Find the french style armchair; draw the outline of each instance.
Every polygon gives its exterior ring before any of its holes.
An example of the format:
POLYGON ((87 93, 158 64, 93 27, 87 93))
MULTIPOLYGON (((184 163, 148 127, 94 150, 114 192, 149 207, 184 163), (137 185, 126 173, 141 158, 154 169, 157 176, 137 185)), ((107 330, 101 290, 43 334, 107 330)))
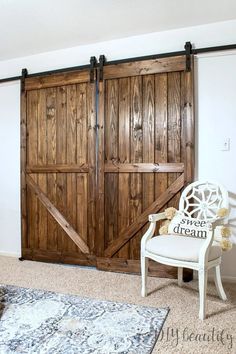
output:
POLYGON ((204 220, 211 223, 212 227, 207 233, 207 237, 203 239, 186 236, 178 236, 170 234, 155 236, 156 222, 166 218, 166 213, 162 213, 149 215, 150 226, 142 238, 141 243, 141 268, 142 288, 141 292, 142 296, 147 296, 147 282, 148 260, 151 259, 160 263, 173 266, 178 267, 178 285, 181 286, 183 279, 183 268, 189 268, 198 271, 200 305, 199 314, 199 318, 203 320, 206 314, 206 299, 208 272, 213 267, 215 283, 219 295, 222 300, 227 300, 222 284, 220 272, 220 267, 222 251, 220 244, 214 241, 214 228, 219 222, 223 223, 227 223, 227 216, 219 216, 218 210, 228 210, 228 193, 224 187, 217 183, 209 181, 205 182, 197 181, 187 186, 180 197, 179 206, 179 210, 183 215, 200 220, 204 220))

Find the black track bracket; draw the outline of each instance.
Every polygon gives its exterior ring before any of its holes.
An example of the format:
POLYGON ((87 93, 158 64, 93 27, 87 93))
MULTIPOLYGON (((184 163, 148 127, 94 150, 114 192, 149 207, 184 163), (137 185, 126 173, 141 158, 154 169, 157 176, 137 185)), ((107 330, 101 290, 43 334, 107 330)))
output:
POLYGON ((192 46, 191 42, 186 42, 184 48, 185 48, 186 56, 186 72, 190 72, 191 70, 191 58, 192 50, 192 46))
POLYGON ((23 93, 25 90, 25 80, 28 74, 28 72, 26 68, 24 68, 23 70, 22 68, 21 83, 21 92, 23 93))
POLYGON ((106 61, 106 59, 104 55, 100 55, 99 58, 99 81, 103 81, 103 67, 106 61))
POLYGON ((90 59, 90 83, 94 83, 95 79, 95 75, 96 71, 97 60, 95 56, 91 56, 90 59))

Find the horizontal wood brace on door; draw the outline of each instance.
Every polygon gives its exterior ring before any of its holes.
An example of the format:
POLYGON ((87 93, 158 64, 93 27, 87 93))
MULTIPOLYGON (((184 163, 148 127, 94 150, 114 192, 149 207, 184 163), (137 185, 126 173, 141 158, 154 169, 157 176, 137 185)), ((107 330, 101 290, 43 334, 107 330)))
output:
POLYGON ((87 254, 68 251, 68 252, 55 251, 49 250, 36 249, 28 248, 22 248, 23 255, 28 258, 27 259, 40 261, 55 262, 74 264, 90 266, 96 266, 96 256, 94 255, 87 254))
POLYGON ((26 167, 26 172, 29 173, 88 173, 90 168, 89 169, 89 165, 84 163, 85 164, 78 165, 80 166, 73 164, 74 165, 62 164, 57 164, 47 165, 37 166, 35 165, 26 167))
POLYGON ((176 179, 166 190, 162 195, 158 198, 139 216, 137 218, 133 223, 120 233, 117 239, 115 239, 105 251, 104 254, 105 257, 112 257, 115 253, 119 251, 123 245, 127 243, 140 229, 142 227, 148 222, 148 215, 151 214, 156 213, 168 202, 183 188, 184 184, 184 174, 180 174, 182 175, 176 179))
POLYGON ((77 70, 79 71, 62 73, 52 76, 48 76, 30 77, 26 77, 25 82, 25 87, 24 87, 26 91, 30 90, 41 89, 51 87, 61 86, 68 85, 90 82, 90 74, 89 70, 80 70, 82 71, 77 70))
POLYGON ((107 80, 108 79, 120 78, 124 77, 144 75, 160 73, 172 72, 179 71, 184 71, 186 68, 186 58, 184 54, 183 56, 171 57, 164 58, 160 59, 147 60, 127 63, 122 63, 118 65, 114 65, 104 66, 103 71, 103 78, 107 80))
POLYGON ((184 164, 182 163, 125 163, 111 162, 107 162, 105 163, 104 172, 107 173, 155 173, 162 172, 160 173, 180 172, 178 173, 184 172, 184 164))
POLYGON ((26 182, 27 184, 33 192, 38 198, 52 216, 62 228, 66 233, 79 248, 83 253, 88 254, 89 253, 89 249, 87 245, 79 235, 74 229, 60 212, 51 202, 44 193, 41 189, 29 175, 27 175, 26 178, 26 182))

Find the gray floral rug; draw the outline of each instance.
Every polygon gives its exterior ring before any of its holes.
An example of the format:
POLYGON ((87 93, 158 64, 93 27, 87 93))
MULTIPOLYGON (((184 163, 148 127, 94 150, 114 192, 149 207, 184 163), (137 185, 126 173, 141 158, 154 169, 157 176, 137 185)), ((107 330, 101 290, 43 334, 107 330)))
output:
POLYGON ((151 353, 168 313, 168 308, 160 309, 106 301, 102 301, 40 290, 29 289, 10 286, 0 285, 0 354, 16 353, 53 354, 111 354, 115 353, 144 354, 151 353))

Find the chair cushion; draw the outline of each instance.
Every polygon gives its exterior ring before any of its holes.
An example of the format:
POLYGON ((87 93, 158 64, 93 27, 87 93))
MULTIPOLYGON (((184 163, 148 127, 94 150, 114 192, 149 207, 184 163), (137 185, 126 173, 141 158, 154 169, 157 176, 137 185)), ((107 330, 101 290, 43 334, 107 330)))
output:
MULTIPOLYGON (((173 235, 164 235, 160 236, 156 236, 147 241, 146 248, 147 251, 156 255, 173 259, 192 262, 198 262, 199 254, 200 249, 205 241, 201 239, 196 238, 173 235)), ((210 249, 209 256, 209 261, 213 260, 220 257, 222 253, 221 247, 219 246, 217 242, 213 242, 213 243, 210 249)))

